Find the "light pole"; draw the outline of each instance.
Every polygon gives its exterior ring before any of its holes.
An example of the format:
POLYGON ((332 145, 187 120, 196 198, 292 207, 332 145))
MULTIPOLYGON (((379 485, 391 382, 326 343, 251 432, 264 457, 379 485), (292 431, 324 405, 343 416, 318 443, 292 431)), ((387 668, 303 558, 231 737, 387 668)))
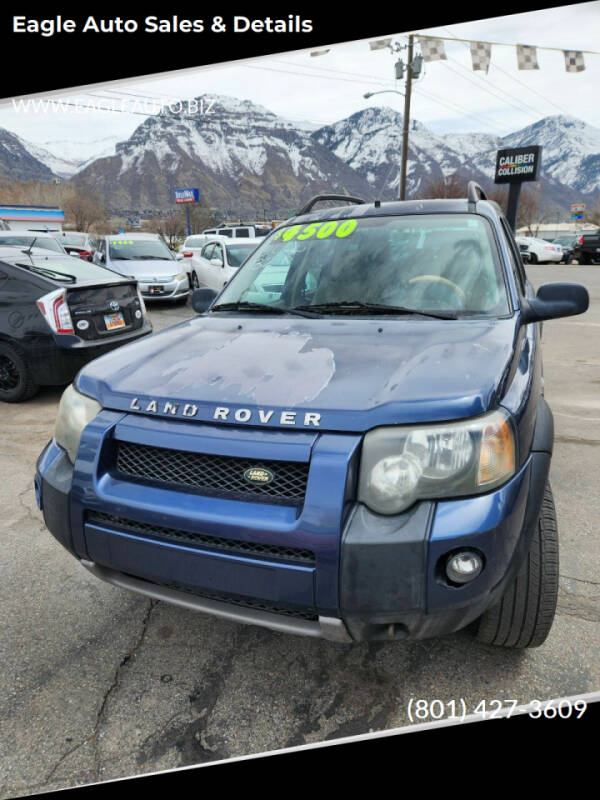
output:
MULTIPOLYGON (((382 90, 374 92, 368 92, 363 95, 364 99, 368 99, 373 96, 384 93, 394 93, 404 97, 404 93, 394 90, 382 90)), ((398 188, 398 200, 405 199, 402 192, 403 181, 405 186, 405 181, 403 178, 402 165, 401 170, 399 183, 398 188)), ((402 159, 401 164, 404 162, 403 153, 405 152, 406 146, 404 130, 403 129, 402 148, 402 159)))
MULTIPOLYGON (((405 99, 404 108, 402 141, 401 162, 401 171, 398 195, 398 200, 406 200, 407 163, 410 116, 410 108, 413 77, 418 77, 421 71, 423 58, 419 55, 414 59, 414 37, 411 33, 408 37, 405 88, 404 93, 393 90, 383 90, 379 92, 368 93, 363 96, 367 99, 375 94, 390 92, 402 95, 405 99)), ((396 77, 401 79, 404 64, 399 60, 396 65, 396 77)), ((392 52, 397 52, 405 47, 396 42, 390 48, 392 52)))

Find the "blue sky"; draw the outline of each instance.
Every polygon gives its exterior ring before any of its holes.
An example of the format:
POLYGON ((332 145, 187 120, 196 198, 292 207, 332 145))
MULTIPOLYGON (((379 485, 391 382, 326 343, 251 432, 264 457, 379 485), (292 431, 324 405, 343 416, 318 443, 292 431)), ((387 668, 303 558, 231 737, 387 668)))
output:
MULTIPOLYGON (((370 105, 388 105, 402 111, 403 98, 392 93, 364 100, 364 92, 395 87, 393 72, 394 57, 388 50, 371 52, 365 40, 332 46, 329 54, 315 59, 303 51, 154 78, 145 78, 111 88, 93 88, 70 101, 98 105, 115 101, 119 106, 139 113, 55 112, 21 115, 9 108, 0 109, 0 125, 35 143, 67 138, 75 142, 85 142, 108 136, 128 137, 144 118, 139 112, 152 108, 152 100, 188 98, 205 93, 218 93, 251 100, 288 119, 323 124, 333 122, 370 105)), ((563 53, 539 50, 539 71, 518 71, 514 47, 493 46, 490 74, 472 72, 468 46, 457 42, 446 42, 447 61, 427 64, 423 77, 416 83, 411 115, 438 133, 479 131, 502 136, 554 113, 579 117, 600 129, 600 104, 597 99, 600 82, 600 55, 586 55, 586 71, 575 74, 565 73, 563 53)), ((446 36, 514 44, 519 43, 579 50, 600 50, 600 1, 418 31, 446 36)), ((382 36, 393 36, 403 42, 402 33, 382 30, 382 36)))

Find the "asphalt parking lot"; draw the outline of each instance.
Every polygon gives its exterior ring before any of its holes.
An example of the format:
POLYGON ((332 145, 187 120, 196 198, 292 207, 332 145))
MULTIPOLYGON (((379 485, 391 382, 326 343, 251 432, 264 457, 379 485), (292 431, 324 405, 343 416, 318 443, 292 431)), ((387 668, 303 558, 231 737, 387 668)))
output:
MULTIPOLYGON (((0 491, 2 554, 0 661, 0 792, 6 797, 252 753, 407 724, 409 698, 452 700, 463 698, 471 708, 482 700, 515 699, 521 703, 600 690, 600 553, 598 476, 600 469, 600 267, 538 266, 527 269, 535 285, 554 280, 582 281, 590 290, 591 308, 584 316, 544 324, 545 393, 555 415, 556 441, 551 475, 560 530, 561 570, 558 617, 544 646, 530 651, 508 651, 480 645, 464 632, 436 640, 349 646, 285 635, 227 622, 154 602, 100 582, 85 571, 46 531, 34 499, 33 480, 35 460, 52 433, 60 389, 47 389, 22 405, 0 404, 0 491)), ((192 315, 192 308, 160 305, 150 308, 156 331, 192 315)))

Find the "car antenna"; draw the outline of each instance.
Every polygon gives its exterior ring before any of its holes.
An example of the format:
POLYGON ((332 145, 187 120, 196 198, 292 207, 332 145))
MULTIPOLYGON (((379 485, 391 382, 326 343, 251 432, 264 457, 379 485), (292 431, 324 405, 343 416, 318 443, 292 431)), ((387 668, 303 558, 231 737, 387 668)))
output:
POLYGON ((31 257, 31 249, 32 251, 34 245, 37 240, 37 237, 34 237, 28 249, 22 252, 30 257, 31 257))

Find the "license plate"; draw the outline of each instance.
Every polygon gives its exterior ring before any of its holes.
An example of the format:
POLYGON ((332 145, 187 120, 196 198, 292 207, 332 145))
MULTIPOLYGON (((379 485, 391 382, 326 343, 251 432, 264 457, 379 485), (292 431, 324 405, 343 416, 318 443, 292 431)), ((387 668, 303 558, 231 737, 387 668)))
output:
POLYGON ((149 289, 149 294, 156 294, 161 293, 165 290, 163 286, 155 285, 157 286, 150 286, 149 289))
POLYGON ((107 330, 112 330, 120 328, 125 327, 125 322, 124 317, 122 312, 117 312, 117 313, 106 315, 104 315, 104 319, 107 330))

